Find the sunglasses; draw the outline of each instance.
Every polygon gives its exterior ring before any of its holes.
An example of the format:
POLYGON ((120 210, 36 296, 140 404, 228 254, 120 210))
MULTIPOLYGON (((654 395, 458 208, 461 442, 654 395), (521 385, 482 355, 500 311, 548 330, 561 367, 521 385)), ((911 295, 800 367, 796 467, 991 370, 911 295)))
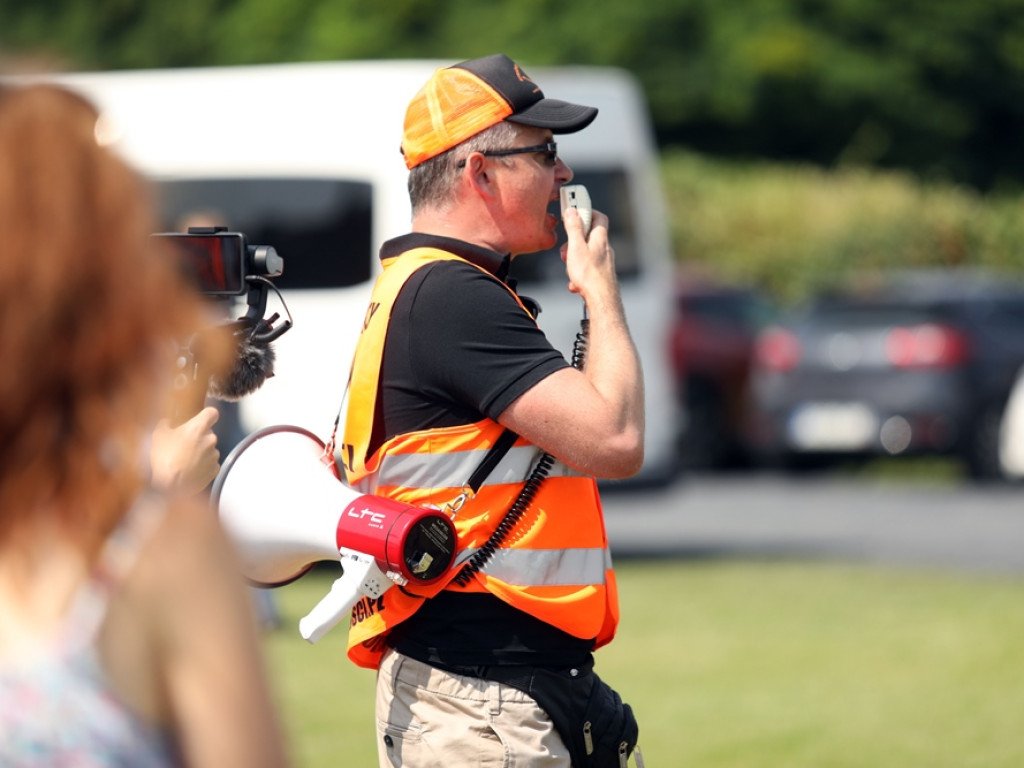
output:
MULTIPOLYGON (((544 144, 526 147, 496 150, 484 150, 479 153, 485 156, 507 156, 519 154, 541 153, 545 154, 544 163, 550 167, 554 167, 558 159, 556 142, 548 142, 544 144)), ((464 167, 466 163, 466 159, 462 159, 457 164, 458 168, 464 167)))

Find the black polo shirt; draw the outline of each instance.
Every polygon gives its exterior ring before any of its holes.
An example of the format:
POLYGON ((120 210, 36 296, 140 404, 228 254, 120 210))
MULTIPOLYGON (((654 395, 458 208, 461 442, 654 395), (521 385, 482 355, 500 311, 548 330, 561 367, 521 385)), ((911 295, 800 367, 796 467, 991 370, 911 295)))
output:
MULTIPOLYGON (((401 289, 394 306, 383 353, 380 420, 374 427, 370 453, 388 438, 406 432, 476 423, 486 416, 494 420, 525 391, 568 364, 501 283, 507 280, 510 257, 456 239, 412 233, 384 243, 381 259, 397 256, 415 247, 433 247, 452 253, 487 271, 456 261, 438 261, 416 271, 401 289)), ((445 592, 429 600, 414 615, 393 630, 389 640, 397 650, 422 661, 453 665, 530 664, 573 664, 592 647, 592 641, 581 641, 488 595, 445 592)))

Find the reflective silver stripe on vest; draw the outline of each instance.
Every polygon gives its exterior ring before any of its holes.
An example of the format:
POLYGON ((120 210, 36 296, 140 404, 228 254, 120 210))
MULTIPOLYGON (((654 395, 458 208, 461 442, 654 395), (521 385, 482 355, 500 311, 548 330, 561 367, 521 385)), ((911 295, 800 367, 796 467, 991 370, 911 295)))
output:
MULTIPOLYGON (((437 488, 461 488, 469 479, 486 456, 487 450, 472 450, 435 454, 395 454, 384 457, 377 472, 361 481, 356 489, 366 494, 368 488, 400 486, 399 487, 428 489, 437 488)), ((525 481, 541 453, 537 446, 528 445, 512 447, 484 481, 483 486, 507 483, 520 483, 525 481)), ((570 477, 581 475, 557 460, 548 473, 548 477, 570 477)))
MULTIPOLYGON (((608 548, 538 549, 514 549, 498 548, 483 568, 482 572, 513 586, 527 587, 532 586, 580 586, 604 584, 606 571, 613 567, 608 548)), ((458 554, 457 563, 462 564, 474 555, 477 549, 465 549, 458 554)))

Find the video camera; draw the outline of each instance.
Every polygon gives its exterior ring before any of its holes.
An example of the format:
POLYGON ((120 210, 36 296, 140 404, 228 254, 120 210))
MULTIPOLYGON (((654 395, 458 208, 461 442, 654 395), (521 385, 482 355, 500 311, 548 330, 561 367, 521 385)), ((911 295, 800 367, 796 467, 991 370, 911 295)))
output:
POLYGON ((239 232, 231 232, 221 226, 189 227, 187 233, 172 232, 160 233, 153 236, 170 240, 181 258, 180 265, 186 275, 202 294, 215 297, 234 296, 242 295, 252 288, 251 277, 264 278, 278 277, 283 273, 284 261, 270 245, 249 246, 245 235, 239 232))
POLYGON ((271 279, 283 274, 284 260, 271 245, 248 245, 246 235, 220 226, 189 227, 187 233, 174 232, 156 233, 152 237, 168 242, 184 275, 202 295, 225 302, 246 294, 247 310, 242 317, 225 321, 197 334, 182 346, 175 386, 178 397, 172 420, 177 425, 200 411, 208 394, 221 400, 236 400, 258 389, 274 372, 274 353, 270 344, 292 327, 291 317, 275 327, 279 313, 264 318, 270 289, 280 296, 271 279), (222 333, 230 330, 236 347, 236 360, 231 369, 221 375, 213 375, 203 356, 204 337, 209 333, 222 333))

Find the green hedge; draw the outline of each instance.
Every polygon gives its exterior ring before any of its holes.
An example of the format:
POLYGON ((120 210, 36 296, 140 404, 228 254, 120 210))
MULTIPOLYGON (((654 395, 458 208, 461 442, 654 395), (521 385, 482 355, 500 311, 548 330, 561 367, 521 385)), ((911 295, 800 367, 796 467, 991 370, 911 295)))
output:
POLYGON ((883 269, 917 267, 982 267, 1024 275, 1024 195, 982 195, 970 189, 945 183, 922 181, 908 175, 852 167, 827 170, 812 166, 718 161, 678 150, 663 155, 662 170, 670 214, 675 255, 680 264, 722 280, 761 287, 785 305, 794 303, 829 285, 872 275, 883 269))

